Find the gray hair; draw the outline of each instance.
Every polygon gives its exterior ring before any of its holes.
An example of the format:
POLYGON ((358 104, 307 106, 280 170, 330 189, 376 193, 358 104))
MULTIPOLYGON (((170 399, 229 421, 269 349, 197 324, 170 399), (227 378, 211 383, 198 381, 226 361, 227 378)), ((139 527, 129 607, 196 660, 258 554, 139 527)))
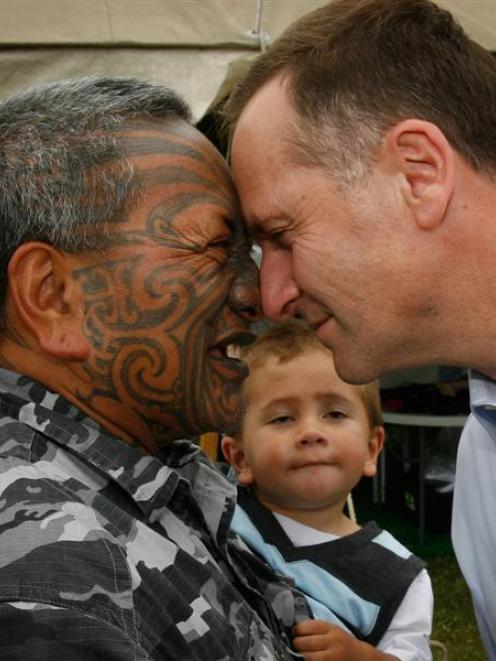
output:
POLYGON ((100 76, 91 77, 60 81, 31 89, 0 103, 0 308, 5 300, 7 266, 11 256, 18 246, 29 240, 43 241, 68 252, 80 252, 104 247, 110 240, 109 225, 128 209, 137 191, 137 182, 119 135, 119 128, 133 120, 171 117, 175 116, 191 121, 190 109, 180 97, 167 88, 134 79, 100 76))

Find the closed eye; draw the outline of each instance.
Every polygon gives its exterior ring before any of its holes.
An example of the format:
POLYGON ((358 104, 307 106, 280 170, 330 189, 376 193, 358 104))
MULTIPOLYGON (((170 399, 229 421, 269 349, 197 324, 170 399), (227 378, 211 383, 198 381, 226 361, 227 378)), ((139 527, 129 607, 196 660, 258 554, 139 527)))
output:
POLYGON ((225 237, 220 237, 216 239, 209 242, 207 246, 207 254, 213 258, 217 262, 223 266, 227 261, 230 253, 232 249, 232 236, 227 236, 225 237))
POLYGON ((288 238, 288 232, 284 229, 280 228, 265 232, 264 235, 259 237, 258 242, 262 249, 270 247, 274 249, 288 249, 290 246, 290 242, 288 238))
POLYGON ((232 237, 228 236, 224 236, 226 237, 220 237, 216 239, 209 242, 208 247, 224 247, 226 248, 231 245, 232 237))

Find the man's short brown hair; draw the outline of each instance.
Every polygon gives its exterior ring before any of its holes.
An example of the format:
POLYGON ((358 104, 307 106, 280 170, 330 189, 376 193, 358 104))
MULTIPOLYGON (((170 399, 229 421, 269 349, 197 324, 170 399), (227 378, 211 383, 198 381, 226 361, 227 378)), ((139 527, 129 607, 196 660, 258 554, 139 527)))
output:
POLYGON ((296 155, 310 165, 324 166, 338 177, 349 177, 370 168, 370 161, 385 132, 403 119, 416 118, 432 122, 441 129, 451 144, 475 170, 496 173, 496 60, 490 53, 470 39, 449 13, 428 0, 336 0, 309 13, 293 24, 264 52, 256 59, 225 107, 226 122, 232 132, 243 109, 256 92, 268 81, 278 75, 284 76, 290 100, 296 112, 298 124, 295 131, 296 155))

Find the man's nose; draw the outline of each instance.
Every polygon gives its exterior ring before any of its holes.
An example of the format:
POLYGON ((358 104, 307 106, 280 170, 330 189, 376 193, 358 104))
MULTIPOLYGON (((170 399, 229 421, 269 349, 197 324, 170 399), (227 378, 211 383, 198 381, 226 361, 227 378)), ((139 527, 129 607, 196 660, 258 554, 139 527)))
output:
POLYGON ((256 266, 250 259, 243 260, 242 268, 237 268, 235 277, 231 285, 228 301, 229 305, 234 311, 243 316, 252 323, 256 322, 262 318, 262 314, 260 306, 260 300, 258 280, 258 272, 256 266))
POLYGON ((268 318, 274 321, 283 321, 295 315, 297 302, 302 294, 292 277, 290 255, 281 250, 273 250, 269 249, 264 251, 260 270, 261 294, 263 311, 268 318))

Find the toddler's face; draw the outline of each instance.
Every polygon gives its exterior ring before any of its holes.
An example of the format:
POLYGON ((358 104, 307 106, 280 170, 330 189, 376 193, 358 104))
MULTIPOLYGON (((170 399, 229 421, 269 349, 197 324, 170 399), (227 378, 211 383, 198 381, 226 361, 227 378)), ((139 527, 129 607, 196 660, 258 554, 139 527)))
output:
POLYGON ((344 503, 348 494, 363 475, 374 475, 378 450, 375 430, 370 429, 369 420, 358 387, 343 382, 336 374, 331 354, 325 350, 305 353, 283 364, 272 355, 262 366, 253 368, 244 385, 244 391, 247 407, 242 432, 242 443, 247 465, 239 475, 241 484, 253 484, 260 500, 271 509, 313 509, 344 503))

